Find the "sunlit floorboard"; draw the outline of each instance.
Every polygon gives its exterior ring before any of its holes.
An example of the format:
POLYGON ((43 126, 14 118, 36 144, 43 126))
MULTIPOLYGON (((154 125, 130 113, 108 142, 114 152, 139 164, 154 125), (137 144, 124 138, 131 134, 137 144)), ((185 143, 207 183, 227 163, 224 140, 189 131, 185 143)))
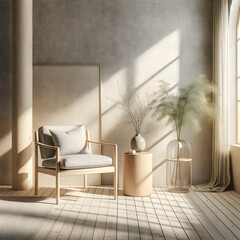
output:
MULTIPOLYGON (((104 186, 84 188, 80 187, 62 187, 61 192, 61 200, 58 206, 54 205, 55 190, 50 187, 44 187, 40 188, 39 194, 42 198, 37 198, 33 206, 37 208, 38 205, 51 207, 47 216, 42 219, 36 231, 30 239, 123 239, 191 239, 195 240, 200 239, 214 239, 218 240, 225 239, 240 239, 240 194, 233 191, 228 191, 219 193, 201 192, 190 191, 189 193, 171 193, 166 191, 162 188, 155 188, 150 197, 131 197, 123 195, 121 189, 117 201, 113 199, 113 188, 104 186)), ((34 193, 33 189, 26 191, 12 191, 10 187, 0 187, 0 199, 2 204, 6 204, 6 210, 8 207, 6 202, 16 198, 20 199, 19 208, 24 201, 25 205, 29 197, 34 203, 34 193)), ((8 239, 19 239, 17 236, 8 239)), ((26 222, 31 230, 31 224, 26 222)), ((2 237, 0 231, 0 239, 4 239, 2 237)))

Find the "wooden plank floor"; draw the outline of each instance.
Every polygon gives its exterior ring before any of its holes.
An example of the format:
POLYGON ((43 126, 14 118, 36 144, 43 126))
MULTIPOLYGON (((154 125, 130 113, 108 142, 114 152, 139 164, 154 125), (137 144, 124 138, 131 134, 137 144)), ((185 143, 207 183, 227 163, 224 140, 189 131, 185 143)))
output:
MULTIPOLYGON (((240 194, 233 191, 228 191, 220 193, 200 192, 191 191, 185 194, 173 193, 168 192, 161 188, 155 188, 150 197, 134 197, 124 196, 121 190, 117 201, 113 200, 113 188, 105 186, 91 187, 85 189, 78 187, 63 187, 61 190, 61 201, 59 205, 52 207, 47 217, 42 222, 32 239, 105 239, 171 239, 214 239, 218 240, 225 239, 229 240, 240 239, 240 194)), ((21 196, 26 198, 34 194, 33 190, 23 191, 13 191, 9 188, 4 187, 0 187, 0 198, 21 196)), ((39 190, 39 195, 49 197, 43 201, 47 204, 53 204, 55 192, 53 188, 48 187, 44 187, 39 190)))

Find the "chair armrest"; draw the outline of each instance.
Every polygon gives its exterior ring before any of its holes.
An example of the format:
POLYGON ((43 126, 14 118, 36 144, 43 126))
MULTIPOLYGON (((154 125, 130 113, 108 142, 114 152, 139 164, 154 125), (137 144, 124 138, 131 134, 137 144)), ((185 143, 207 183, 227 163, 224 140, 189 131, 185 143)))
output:
POLYGON ((89 140, 87 140, 87 142, 97 144, 109 146, 117 147, 117 144, 110 143, 97 141, 89 140))
POLYGON ((42 143, 38 141, 36 141, 35 144, 42 147, 55 150, 60 149, 59 147, 46 144, 42 143))

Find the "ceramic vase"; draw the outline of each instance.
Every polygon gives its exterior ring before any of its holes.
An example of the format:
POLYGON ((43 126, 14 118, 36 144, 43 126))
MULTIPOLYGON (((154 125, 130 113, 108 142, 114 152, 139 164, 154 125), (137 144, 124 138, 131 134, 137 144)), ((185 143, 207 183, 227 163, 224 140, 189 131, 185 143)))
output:
POLYGON ((140 135, 142 134, 137 134, 131 139, 130 146, 131 144, 131 149, 136 150, 138 152, 144 151, 145 149, 145 145, 146 147, 145 139, 140 135))

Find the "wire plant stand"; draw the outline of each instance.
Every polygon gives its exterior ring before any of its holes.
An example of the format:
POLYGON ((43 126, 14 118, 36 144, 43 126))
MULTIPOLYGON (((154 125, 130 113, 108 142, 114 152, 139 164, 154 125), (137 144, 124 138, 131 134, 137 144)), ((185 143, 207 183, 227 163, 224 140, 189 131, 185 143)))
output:
POLYGON ((166 167, 167 187, 168 191, 181 193, 186 192, 188 192, 192 184, 192 153, 191 146, 187 141, 183 140, 173 140, 168 144, 167 149, 166 157, 167 155, 166 167))

